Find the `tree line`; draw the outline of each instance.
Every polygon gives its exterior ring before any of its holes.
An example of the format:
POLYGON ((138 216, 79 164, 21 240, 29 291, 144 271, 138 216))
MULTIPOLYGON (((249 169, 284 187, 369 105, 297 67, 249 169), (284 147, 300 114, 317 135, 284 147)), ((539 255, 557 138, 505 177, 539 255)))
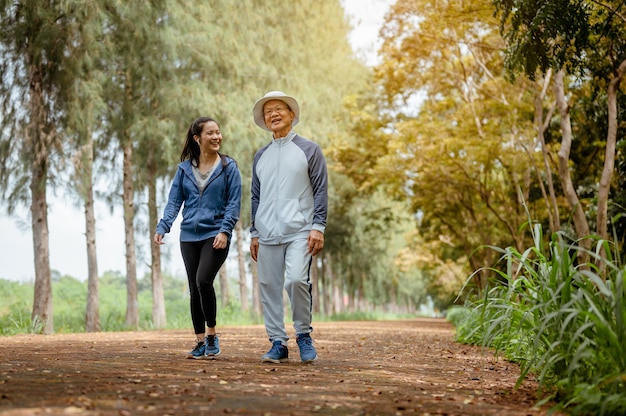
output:
POLYGON ((625 223, 625 115, 624 76, 626 69, 626 5, 620 1, 455 1, 397 0, 390 10, 381 31, 380 64, 374 68, 375 89, 352 104, 353 133, 361 138, 361 147, 353 148, 349 139, 333 147, 341 170, 357 184, 361 193, 374 194, 384 188, 389 195, 410 205, 410 212, 417 213, 417 227, 398 260, 404 270, 418 269, 431 276, 426 280, 432 292, 448 295, 455 280, 466 279, 471 269, 474 288, 485 289, 499 255, 492 247, 509 247, 522 253, 524 247, 533 246, 532 223, 540 223, 547 236, 558 231, 589 250, 589 234, 612 242, 618 253, 624 254, 625 223))
MULTIPOLYGON (((101 198, 124 211, 128 327, 137 327, 136 241, 153 234, 188 124, 198 115, 211 115, 220 122, 225 139, 223 150, 238 161, 244 180, 242 217, 235 231, 241 308, 259 308, 258 300, 245 282, 256 273, 243 244, 249 224, 249 179, 253 152, 269 140, 251 123, 251 104, 269 90, 282 89, 300 98, 303 110, 299 133, 320 143, 328 159, 331 185, 325 248, 312 269, 317 310, 328 315, 346 308, 395 307, 414 312, 429 296, 441 310, 456 301, 459 290, 470 274, 478 291, 487 287, 488 272, 472 274, 497 262, 492 246, 522 248, 532 237, 529 222, 538 221, 550 232, 564 232, 574 240, 594 232, 623 250, 625 237, 623 127, 625 47, 624 5, 616 1, 456 1, 396 0, 380 31, 380 63, 370 69, 357 59, 348 42, 350 26, 339 0, 297 0, 286 18, 274 0, 213 0, 190 6, 182 0, 158 0, 123 3, 113 0, 36 2, 3 0, 0 36, 3 114, 0 141, 0 183, 9 216, 19 206, 30 206, 35 258, 35 290, 32 316, 46 323, 44 331, 53 331, 47 222, 47 191, 58 188, 69 190, 84 207, 88 271, 87 331, 99 330, 94 200, 101 198), (105 178, 112 188, 104 196, 94 193, 94 178, 105 178)), ((161 253, 152 245, 150 256, 154 327, 164 326, 166 318, 162 292, 161 253)))
MULTIPOLYGON (((299 97, 304 110, 302 134, 326 144, 331 134, 341 128, 335 118, 344 97, 357 91, 365 80, 366 68, 356 60, 347 39, 349 25, 339 1, 300 1, 288 18, 276 12, 279 3, 251 0, 239 2, 224 0, 198 3, 164 0, 128 2, 101 0, 90 2, 56 1, 1 1, 2 14, 0 39, 2 75, 1 92, 3 112, 0 148, 2 195, 9 216, 20 206, 30 206, 35 262, 35 290, 32 317, 44 323, 44 332, 53 331, 48 236, 48 191, 58 188, 68 189, 84 207, 88 269, 87 331, 99 330, 98 303, 98 281, 95 200, 101 197, 113 206, 122 207, 124 221, 127 292, 126 325, 132 328, 138 326, 136 241, 153 235, 166 192, 163 184, 170 184, 187 126, 199 115, 210 115, 220 121, 225 138, 224 151, 237 159, 244 178, 249 177, 253 152, 268 140, 252 124, 251 105, 268 90, 281 89, 299 97), (94 178, 104 178, 111 188, 102 197, 94 192, 94 178)), ((153 318, 156 328, 165 325, 160 252, 153 246, 150 256, 153 291, 153 318)), ((244 208, 236 232, 239 243, 249 224, 249 203, 244 197, 244 208)), ((236 245, 241 259, 246 258, 241 244, 236 245)))

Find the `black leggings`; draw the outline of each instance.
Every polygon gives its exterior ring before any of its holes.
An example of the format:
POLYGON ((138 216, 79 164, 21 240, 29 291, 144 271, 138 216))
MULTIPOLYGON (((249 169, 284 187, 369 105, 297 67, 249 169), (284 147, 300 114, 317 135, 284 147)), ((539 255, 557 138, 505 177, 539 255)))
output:
POLYGON ((206 240, 198 242, 181 242, 180 247, 188 278, 190 294, 190 306, 191 316, 195 334, 205 334, 205 323, 209 328, 216 327, 216 318, 217 308, 215 291, 213 286, 216 275, 228 256, 229 249, 229 245, 223 249, 214 249, 213 244, 214 238, 210 238, 206 240))

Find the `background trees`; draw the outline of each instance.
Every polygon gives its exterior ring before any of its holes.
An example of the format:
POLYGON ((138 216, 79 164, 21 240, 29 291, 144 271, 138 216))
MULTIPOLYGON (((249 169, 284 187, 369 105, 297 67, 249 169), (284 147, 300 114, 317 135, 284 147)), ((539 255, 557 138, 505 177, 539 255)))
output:
MULTIPOLYGON (((247 253, 250 167, 254 151, 271 139, 251 121, 251 104, 269 90, 281 89, 298 97, 303 110, 298 132, 320 143, 327 155, 331 177, 330 206, 325 249, 315 261, 315 311, 326 314, 377 309, 413 313, 430 301, 443 310, 455 301, 466 276, 496 263, 495 253, 484 246, 513 247, 520 251, 529 241, 528 220, 540 221, 548 231, 562 230, 575 239, 594 231, 606 239, 615 225, 618 246, 623 250, 623 147, 624 10, 619 2, 533 2, 397 0, 390 9, 381 32, 380 64, 369 69, 357 60, 346 38, 350 29, 339 0, 299 0, 287 20, 276 12, 279 2, 254 0, 212 0, 191 6, 178 0, 128 3, 100 0, 82 4, 52 1, 43 5, 30 1, 2 2, 2 94, 4 114, 0 145, 2 197, 8 212, 22 204, 31 204, 37 266, 34 318, 46 321, 46 331, 52 331, 46 228, 46 190, 60 185, 84 202, 90 283, 86 330, 99 329, 94 201, 100 196, 114 209, 124 208, 128 327, 137 327, 137 263, 150 263, 153 296, 152 325, 167 326, 160 251, 148 243, 162 210, 187 127, 200 114, 218 118, 225 138, 222 150, 237 160, 244 180, 243 206, 232 249, 238 270, 224 270, 223 302, 259 311, 254 289, 255 268, 247 253), (95 190, 101 179, 108 185, 102 193, 95 190), (226 290, 233 279, 240 290, 226 290)), ((487 274, 476 273, 477 288, 485 288, 487 274)), ((175 240, 170 242, 171 255, 178 256, 175 240)))
MULTIPOLYGON (((46 332, 52 331, 50 285, 45 222, 46 171, 32 176, 41 186, 33 186, 29 195, 20 186, 23 182, 8 166, 14 159, 14 149, 28 137, 19 127, 22 120, 39 124, 34 130, 41 136, 42 168, 47 168, 47 156, 53 149, 54 134, 42 136, 40 132, 64 134, 71 139, 52 174, 66 173, 64 162, 75 160, 75 170, 66 186, 74 190, 85 200, 89 253, 95 250, 95 219, 90 211, 94 193, 92 177, 97 173, 107 184, 104 196, 113 207, 121 207, 124 215, 127 294, 126 326, 137 327, 137 248, 143 246, 137 242, 150 239, 157 221, 188 125, 199 115, 212 115, 221 122, 226 139, 223 150, 238 160, 244 177, 248 177, 253 152, 271 139, 252 124, 250 114, 253 102, 269 90, 280 88, 299 97, 303 107, 303 135, 328 143, 330 133, 342 129, 333 117, 341 110, 343 96, 356 92, 364 80, 365 68, 357 62, 347 41, 348 26, 339 2, 303 1, 290 21, 303 29, 295 32, 276 15, 276 4, 249 0, 234 5, 229 1, 204 2, 191 8, 179 1, 138 2, 126 4, 105 0, 65 9, 55 2, 35 8, 34 2, 1 3, 8 18, 3 22, 4 48, 15 52, 1 62, 14 73, 3 78, 5 106, 16 108, 3 120, 14 129, 3 129, 4 184, 15 185, 16 192, 5 191, 3 197, 13 202, 20 191, 23 201, 32 198, 39 215, 32 221, 42 232, 36 232, 38 271, 36 300, 45 302, 33 313, 47 323, 46 332), (33 42, 26 37, 22 41, 16 34, 39 37, 43 43, 32 53, 60 58, 56 61, 45 61, 53 75, 62 70, 74 72, 51 80, 47 99, 53 115, 66 124, 52 124, 55 119, 34 108, 29 116, 22 116, 21 103, 14 100, 18 86, 25 86, 20 96, 34 102, 44 99, 28 89, 27 64, 20 61, 24 48, 33 42), (55 29, 65 35, 67 39, 56 35, 55 29), (40 14, 50 20, 42 24, 40 14)), ((154 297, 153 324, 158 327, 165 325, 160 273, 160 252, 151 247, 152 280, 154 297)), ((244 207, 237 237, 240 257, 245 259, 243 230, 248 227, 249 201, 244 197, 244 207)), ((90 287, 89 330, 97 330, 97 280, 90 287)), ((32 147, 24 145, 24 158, 33 155, 32 147)))
MULTIPOLYGON (((481 245, 521 245, 525 237, 522 225, 528 219, 523 206, 529 207, 532 215, 543 217, 544 209, 534 191, 537 185, 532 169, 539 161, 535 148, 532 120, 533 84, 525 80, 512 85, 504 78, 502 52, 504 44, 488 2, 440 2, 400 0, 391 8, 382 31, 381 64, 375 68, 375 80, 381 88, 373 98, 378 104, 375 113, 388 115, 381 125, 370 123, 368 119, 356 120, 356 131, 365 130, 367 145, 354 150, 347 145, 338 150, 337 158, 344 164, 346 173, 359 182, 365 192, 383 188, 396 199, 407 201, 418 219, 419 233, 423 243, 413 248, 416 253, 413 257, 439 259, 445 264, 469 262, 472 271, 493 263, 493 253, 488 250, 472 252, 481 245)), ((429 261, 435 279, 448 274, 429 261)), ((477 284, 484 288, 486 278, 479 275, 477 284)))
MULTIPOLYGON (((413 253, 432 253, 434 259, 449 260, 461 265, 467 260, 470 267, 462 274, 494 264, 493 250, 475 250, 482 245, 524 247, 528 236, 526 222, 530 219, 540 221, 551 231, 565 230, 573 239, 589 235, 593 222, 598 235, 605 237, 610 221, 602 214, 612 182, 612 195, 622 193, 611 179, 614 132, 623 130, 615 117, 618 106, 603 111, 600 103, 613 93, 613 104, 624 98, 621 76, 623 24, 620 3, 581 2, 483 2, 398 0, 391 8, 382 31, 381 64, 374 69, 378 90, 371 96, 373 117, 354 114, 353 132, 365 133, 368 151, 352 148, 349 139, 334 148, 343 170, 368 193, 384 188, 391 197, 410 201, 424 243, 413 249, 413 253), (525 76, 511 77, 523 69, 525 76)), ((485 286, 487 276, 475 274, 479 288, 485 286)), ((612 208, 612 217, 624 208, 612 208)))

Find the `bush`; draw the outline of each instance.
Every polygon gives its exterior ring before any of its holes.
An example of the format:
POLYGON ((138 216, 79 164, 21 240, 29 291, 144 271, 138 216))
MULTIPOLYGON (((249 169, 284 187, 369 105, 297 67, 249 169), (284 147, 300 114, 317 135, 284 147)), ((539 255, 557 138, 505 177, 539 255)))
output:
POLYGON ((33 283, 24 283, 0 279, 0 293, 4 294, 0 298, 0 335, 13 335, 19 333, 24 333, 33 332, 31 323, 32 301, 34 294, 33 283))
POLYGON ((574 414, 626 414, 626 291, 624 283, 625 268, 612 260, 609 242, 593 239, 596 251, 588 252, 581 248, 577 241, 570 241, 561 233, 553 234, 548 247, 543 246, 540 226, 536 226, 533 234, 535 245, 522 253, 511 248, 503 249, 491 247, 502 254, 503 271, 492 267, 495 278, 481 296, 468 303, 472 324, 465 325, 463 319, 457 329, 457 338, 465 342, 482 344, 494 348, 511 360, 520 363, 522 371, 518 385, 531 373, 537 374, 542 394, 555 399, 574 414), (579 263, 580 258, 590 258, 589 262, 579 263), (599 256, 601 252, 608 253, 606 257, 599 256))

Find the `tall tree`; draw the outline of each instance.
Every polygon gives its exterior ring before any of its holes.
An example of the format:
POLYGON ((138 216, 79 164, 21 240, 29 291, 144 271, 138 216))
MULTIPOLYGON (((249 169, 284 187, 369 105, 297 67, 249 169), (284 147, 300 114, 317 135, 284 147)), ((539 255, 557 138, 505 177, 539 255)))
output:
MULTIPOLYGON (((548 191, 546 191, 542 180, 539 180, 539 186, 546 202, 549 225, 549 231, 554 232, 559 231, 561 227, 559 211, 555 188, 552 176, 552 169, 550 161, 550 155, 547 148, 545 136, 556 105, 552 105, 544 117, 544 103, 546 99, 552 76, 552 71, 549 69, 543 79, 542 85, 538 85, 534 100, 534 121, 537 134, 536 147, 541 148, 543 159, 543 165, 548 191)), ((536 170, 540 175, 540 171, 537 167, 536 170)))
POLYGON ((85 330, 89 332, 100 331, 98 265, 97 258, 94 171, 98 143, 94 139, 100 127, 99 121, 104 110, 102 101, 101 74, 97 64, 103 52, 101 41, 104 28, 102 11, 98 2, 86 4, 76 3, 68 13, 73 30, 74 37, 68 45, 68 53, 67 76, 63 83, 66 87, 60 90, 65 107, 60 123, 68 138, 65 145, 68 154, 72 154, 73 170, 69 185, 78 195, 83 205, 85 218, 85 234, 87 251, 88 285, 85 319, 85 330))
MULTIPOLYGON (((570 154, 573 141, 570 114, 570 106, 567 101, 565 90, 565 72, 563 68, 555 74, 554 90, 560 117, 560 123, 562 134, 561 144, 558 153, 559 176, 564 193, 573 213, 572 217, 577 234, 581 237, 589 235, 590 231, 588 223, 582 206, 571 177, 570 168, 570 154)), ((588 240, 584 240, 580 243, 586 248, 590 247, 588 240)))
POLYGON ((231 300, 230 289, 228 281, 228 275, 227 271, 226 264, 223 264, 219 271, 219 280, 220 294, 221 304, 225 307, 231 305, 231 300))
MULTIPOLYGON (((90 332, 96 332, 101 330, 99 314, 99 299, 98 266, 97 258, 95 202, 93 178, 94 166, 94 156, 95 152, 92 126, 86 126, 84 130, 76 134, 78 149, 74 155, 74 181, 78 193, 82 199, 83 203, 85 219, 85 232, 88 272, 88 285, 85 315, 85 331, 90 332)), ((88 117, 85 112, 89 113, 91 105, 89 103, 81 102, 86 105, 72 114, 82 114, 88 117)))
MULTIPOLYGON (((136 168, 135 181, 138 189, 147 191, 148 241, 152 241, 160 213, 157 207, 159 181, 165 177, 169 179, 175 170, 181 147, 189 124, 197 117, 201 116, 200 110, 211 105, 211 97, 205 87, 205 82, 198 74, 211 68, 203 65, 196 57, 197 51, 194 43, 197 32, 196 9, 188 9, 178 0, 164 2, 165 10, 151 44, 144 54, 149 63, 145 71, 146 77, 142 82, 145 112, 136 122, 138 132, 135 136, 136 150, 133 162, 136 168)), ((165 306, 160 248, 150 243, 150 263, 153 301, 152 306, 152 315, 153 325, 158 328, 166 326, 165 306)))
POLYGON ((0 47, 2 54, 0 61, 2 80, 0 92, 2 98, 3 114, 0 141, 0 180, 4 186, 2 197, 6 202, 10 214, 18 204, 30 202, 30 207, 35 263, 35 286, 32 316, 33 324, 43 332, 48 334, 53 330, 51 276, 49 260, 49 242, 47 186, 54 184, 54 175, 51 168, 60 147, 60 134, 57 123, 63 107, 58 93, 65 87, 61 82, 66 61, 71 58, 67 55, 68 42, 73 39, 68 19, 67 4, 59 2, 40 2, 32 0, 0 2, 0 47))
POLYGON ((155 98, 155 91, 159 73, 158 68, 162 63, 160 49, 164 45, 161 41, 161 29, 167 23, 165 1, 120 3, 121 2, 105 0, 105 9, 107 13, 106 36, 104 40, 110 53, 102 63, 107 70, 107 82, 104 89, 106 102, 109 111, 106 117, 106 136, 116 139, 122 154, 122 200, 124 223, 127 290, 126 325, 131 328, 137 328, 139 323, 138 301, 136 243, 135 234, 135 173, 134 156, 139 140, 145 137, 145 128, 159 102, 155 98))

